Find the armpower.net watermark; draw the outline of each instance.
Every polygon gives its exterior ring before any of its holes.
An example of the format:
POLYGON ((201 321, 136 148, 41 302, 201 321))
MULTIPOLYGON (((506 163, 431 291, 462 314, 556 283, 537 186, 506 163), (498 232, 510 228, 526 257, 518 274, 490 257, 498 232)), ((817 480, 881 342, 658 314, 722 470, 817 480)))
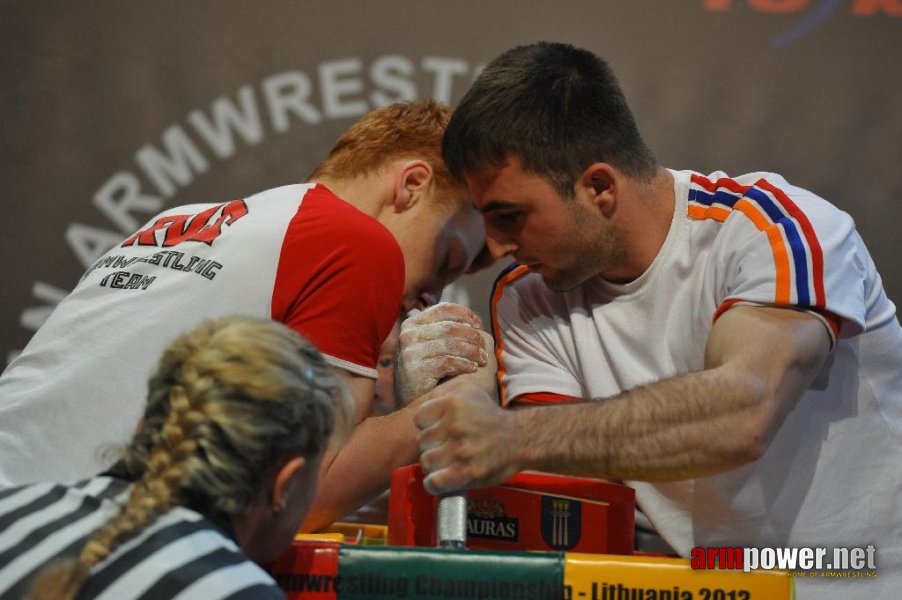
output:
POLYGON ((690 567, 695 570, 722 569, 749 571, 757 570, 781 570, 791 572, 795 577, 846 578, 871 578, 877 576, 876 547, 872 545, 864 547, 839 547, 835 548, 819 547, 784 548, 702 547, 694 547, 690 554, 690 567))

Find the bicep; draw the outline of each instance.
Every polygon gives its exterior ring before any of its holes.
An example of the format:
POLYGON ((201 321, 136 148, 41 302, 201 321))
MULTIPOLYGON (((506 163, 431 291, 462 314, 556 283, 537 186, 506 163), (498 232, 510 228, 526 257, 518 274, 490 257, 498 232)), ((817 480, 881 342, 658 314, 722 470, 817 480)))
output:
POLYGON ((778 425, 819 372, 830 350, 832 339, 823 321, 807 311, 766 306, 736 306, 723 313, 712 326, 705 352, 705 369, 720 371, 726 380, 734 385, 747 388, 749 393, 759 396, 765 419, 770 426, 778 425))
POLYGON ((371 378, 359 375, 338 367, 332 367, 331 370, 333 374, 339 381, 346 391, 353 402, 354 414, 352 415, 351 426, 354 427, 366 418, 370 414, 374 398, 375 388, 375 380, 371 378))

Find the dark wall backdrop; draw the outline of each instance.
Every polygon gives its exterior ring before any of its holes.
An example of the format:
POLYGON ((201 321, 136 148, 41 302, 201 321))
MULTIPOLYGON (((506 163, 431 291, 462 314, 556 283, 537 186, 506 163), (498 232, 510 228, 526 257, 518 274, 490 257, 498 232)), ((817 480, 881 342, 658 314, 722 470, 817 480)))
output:
MULTIPOLYGON (((223 0, 52 2, 40 0, 6 0, 0 4, 0 234, 0 365, 17 352, 94 259, 161 208, 181 203, 233 199, 273 186, 303 180, 345 128, 367 110, 392 101, 432 96, 452 104, 459 100, 481 65, 510 46, 542 39, 564 41, 588 48, 607 58, 617 71, 648 141, 666 166, 732 173, 771 169, 827 198, 853 215, 880 269, 891 299, 902 299, 902 275, 896 261, 902 194, 902 0, 636 0, 552 1, 312 0, 297 2, 223 0)), ((449 294, 485 312, 492 271, 463 280, 449 294)))

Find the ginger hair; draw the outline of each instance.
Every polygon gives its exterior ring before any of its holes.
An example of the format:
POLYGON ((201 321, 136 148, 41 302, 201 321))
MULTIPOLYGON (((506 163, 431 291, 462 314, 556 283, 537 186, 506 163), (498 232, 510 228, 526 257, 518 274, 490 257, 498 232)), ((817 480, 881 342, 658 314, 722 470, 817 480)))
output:
MULTIPOLYGON (((327 178, 336 179, 352 179, 378 170, 391 162, 401 159, 423 159, 433 168, 433 191, 464 190, 463 185, 452 177, 442 158, 442 138, 451 116, 452 109, 435 100, 429 99, 424 101, 398 102, 369 112, 348 129, 338 140, 326 158, 307 179, 311 181, 327 178)), ((456 201, 469 205, 469 198, 461 194, 436 194, 439 201, 449 202, 456 201)))
POLYGON ((172 507, 186 506, 204 514, 234 515, 243 513, 254 495, 290 457, 319 458, 335 429, 346 430, 352 411, 349 400, 317 350, 297 333, 274 321, 241 317, 229 317, 207 322, 176 339, 164 353, 149 383, 148 402, 142 426, 124 451, 123 464, 137 479, 119 513, 93 533, 77 556, 52 563, 39 573, 28 597, 34 600, 74 598, 83 585, 90 570, 172 507))

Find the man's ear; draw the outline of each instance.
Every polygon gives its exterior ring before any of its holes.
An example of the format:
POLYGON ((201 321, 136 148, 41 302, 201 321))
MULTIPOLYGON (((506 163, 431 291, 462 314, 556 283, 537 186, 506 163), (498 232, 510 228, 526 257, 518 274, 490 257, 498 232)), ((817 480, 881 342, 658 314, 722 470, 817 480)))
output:
POLYGON ((618 173, 610 164, 600 162, 591 164, 586 168, 578 181, 578 185, 586 191, 587 195, 591 197, 592 201, 602 212, 607 218, 611 215, 615 207, 618 188, 618 173))
POLYGON ((286 507, 294 485, 294 476, 306 465, 306 458, 298 456, 290 459, 283 464, 277 472, 272 485, 272 506, 273 512, 278 512, 286 507))
POLYGON ((403 212, 415 206, 424 192, 430 188, 434 174, 431 165, 423 160, 412 160, 404 163, 396 173, 394 196, 394 207, 396 212, 403 212))

